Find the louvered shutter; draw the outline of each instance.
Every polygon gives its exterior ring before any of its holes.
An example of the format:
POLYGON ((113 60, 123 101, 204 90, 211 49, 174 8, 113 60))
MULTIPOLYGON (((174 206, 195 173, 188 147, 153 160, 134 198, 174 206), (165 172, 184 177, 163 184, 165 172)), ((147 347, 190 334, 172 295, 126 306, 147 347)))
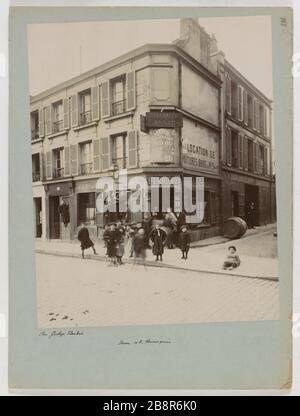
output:
POLYGON ((94 172, 98 172, 101 170, 100 165, 100 141, 99 139, 95 139, 94 141, 93 139, 93 170, 94 172))
POLYGON ((52 153, 51 151, 47 151, 46 156, 46 178, 48 179, 52 179, 52 153))
POLYGON ((264 147, 264 175, 268 175, 268 148, 266 147, 264 147))
POLYGON ((254 96, 253 99, 253 129, 256 130, 257 123, 256 110, 256 100, 254 96))
POLYGON ((92 104, 91 108, 92 112, 92 121, 96 121, 99 120, 99 86, 93 86, 91 90, 91 98, 92 104))
POLYGON ((63 128, 65 129, 69 129, 70 125, 69 124, 69 100, 70 99, 66 98, 64 99, 63 100, 63 128))
POLYGON ((256 144, 257 143, 253 142, 253 172, 256 173, 257 171, 257 161, 256 148, 256 144))
POLYGON ((248 170, 248 140, 246 136, 245 135, 243 142, 244 142, 243 145, 243 149, 244 165, 244 169, 247 170, 248 170))
POLYGON ((137 150, 138 145, 137 140, 137 130, 133 130, 128 132, 127 141, 127 154, 128 168, 132 168, 137 167, 138 149, 137 150))
POLYGON ((228 114, 231 114, 231 81, 230 77, 226 74, 226 86, 225 84, 226 90, 226 110, 228 114))
POLYGON ((39 137, 44 137, 45 132, 44 123, 44 111, 43 109, 39 109, 39 137))
POLYGON ((102 83, 101 88, 101 114, 103 118, 110 116, 110 96, 109 85, 109 81, 106 81, 102 83))
POLYGON ((110 168, 110 148, 109 137, 102 137, 101 140, 101 150, 100 148, 101 154, 101 167, 103 171, 111 169, 110 168))
POLYGON ((54 127, 53 129, 54 121, 54 106, 52 105, 50 105, 50 134, 54 132, 54 127))
POLYGON ((46 106, 48 107, 45 107, 45 134, 47 135, 51 134, 51 127, 50 110, 50 106, 46 106))
POLYGON ((230 167, 231 165, 231 130, 230 128, 226 128, 226 162, 230 167))
POLYGON ((39 155, 39 164, 40 176, 40 180, 43 181, 44 177, 44 169, 43 152, 40 152, 39 155))
POLYGON ((70 146, 65 146, 64 151, 64 176, 69 176, 70 174, 70 146))
POLYGON ((239 166, 237 166, 241 169, 243 169, 243 138, 242 134, 239 133, 238 136, 238 149, 239 155, 238 157, 239 161, 239 166))
POLYGON ((126 92, 127 104, 127 110, 134 110, 136 106, 136 101, 135 82, 135 71, 131 71, 126 74, 126 88, 127 94, 126 92))
POLYGON ((238 86, 238 120, 242 121, 243 119, 243 89, 239 84, 238 86))
POLYGON ((243 95, 243 119, 245 124, 247 125, 248 123, 248 95, 246 90, 244 88, 243 95))
POLYGON ((71 109, 71 126, 74 127, 78 126, 78 97, 77 95, 73 95, 70 99, 71 109))
POLYGON ((77 175, 78 173, 78 148, 77 144, 73 145, 70 145, 70 159, 71 175, 77 175))

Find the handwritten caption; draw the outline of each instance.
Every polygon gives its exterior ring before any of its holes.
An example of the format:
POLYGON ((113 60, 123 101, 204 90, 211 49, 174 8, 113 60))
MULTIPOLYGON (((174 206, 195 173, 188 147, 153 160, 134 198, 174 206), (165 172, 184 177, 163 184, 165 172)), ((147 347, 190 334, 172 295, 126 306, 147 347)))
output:
POLYGON ((39 332, 39 336, 50 338, 58 337, 73 336, 83 336, 84 334, 85 333, 81 330, 53 330, 49 331, 43 330, 39 332))
POLYGON ((152 339, 148 338, 146 339, 142 339, 130 341, 120 340, 118 344, 119 345, 135 345, 154 344, 171 344, 171 340, 169 339, 152 339))

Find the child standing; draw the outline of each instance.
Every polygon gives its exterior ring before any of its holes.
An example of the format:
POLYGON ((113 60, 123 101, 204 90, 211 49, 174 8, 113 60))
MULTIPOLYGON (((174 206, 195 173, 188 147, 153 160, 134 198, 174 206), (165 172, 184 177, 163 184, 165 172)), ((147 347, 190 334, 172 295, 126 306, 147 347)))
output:
POLYGON ((228 249, 229 252, 225 261, 223 265, 223 269, 226 270, 231 270, 239 266, 241 262, 235 246, 229 246, 228 249))
POLYGON ((190 233, 185 225, 184 224, 181 228, 181 229, 178 240, 178 245, 182 252, 182 259, 187 259, 188 252, 190 247, 191 237, 190 238, 190 233))

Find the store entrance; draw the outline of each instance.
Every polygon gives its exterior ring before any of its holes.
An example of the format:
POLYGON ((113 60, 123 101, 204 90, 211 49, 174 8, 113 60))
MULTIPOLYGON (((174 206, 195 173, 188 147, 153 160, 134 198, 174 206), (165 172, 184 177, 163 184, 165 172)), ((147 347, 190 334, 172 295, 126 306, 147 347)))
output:
POLYGON ((59 196, 52 196, 50 197, 49 198, 49 221, 50 235, 50 239, 59 239, 60 237, 60 218, 59 205, 60 203, 59 196))
POLYGON ((37 238, 41 238, 42 234, 42 198, 40 197, 36 197, 38 198, 34 198, 35 219, 35 237, 37 238))
POLYGON ((255 203, 254 204, 254 211, 253 215, 254 225, 259 225, 259 187, 257 186, 249 185, 245 185, 245 205, 246 221, 248 225, 249 223, 249 207, 251 202, 255 203))

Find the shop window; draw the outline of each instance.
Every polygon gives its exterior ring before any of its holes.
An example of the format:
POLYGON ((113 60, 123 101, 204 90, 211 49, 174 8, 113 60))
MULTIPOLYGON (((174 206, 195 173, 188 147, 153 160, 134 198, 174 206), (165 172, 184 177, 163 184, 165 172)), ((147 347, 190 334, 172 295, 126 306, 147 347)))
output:
POLYGON ((78 194, 78 225, 83 222, 87 225, 94 225, 95 223, 96 210, 95 201, 95 193, 91 192, 92 193, 84 193, 78 194))

